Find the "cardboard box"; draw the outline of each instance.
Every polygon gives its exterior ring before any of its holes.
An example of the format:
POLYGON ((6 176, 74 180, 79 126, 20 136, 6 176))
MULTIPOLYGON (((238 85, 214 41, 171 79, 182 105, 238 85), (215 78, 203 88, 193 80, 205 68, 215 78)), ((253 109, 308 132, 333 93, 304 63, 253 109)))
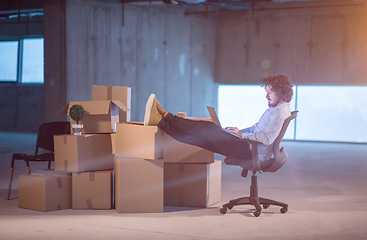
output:
POLYGON ((165 162, 180 163, 214 163, 214 152, 209 151, 205 149, 195 146, 183 143, 176 140, 167 134, 163 132, 163 138, 164 142, 163 149, 163 158, 165 162))
POLYGON ((115 155, 120 157, 129 158, 154 159, 163 159, 163 148, 164 144, 163 139, 163 131, 156 126, 145 126, 141 123, 133 123, 122 123, 116 124, 116 138, 115 155))
MULTIPOLYGON (((119 109, 126 111, 130 110, 124 104, 117 100, 107 100, 103 101, 89 101, 69 102, 58 114, 65 114, 69 115, 70 108, 75 104, 81 105, 85 110, 83 119, 79 121, 79 124, 83 124, 82 133, 86 134, 101 133, 110 133, 116 131, 116 123, 119 123, 119 109)), ((74 119, 70 119, 70 123, 71 133, 73 133, 72 125, 77 123, 74 119)))
MULTIPOLYGON (((122 103, 128 108, 131 109, 131 89, 130 87, 122 86, 98 86, 94 85, 93 87, 92 85, 92 101, 111 100, 118 100, 122 103)), ((129 122, 130 120, 130 111, 125 111, 121 109, 119 109, 119 122, 129 122)))
POLYGON ((128 158, 124 158, 115 156, 115 208, 118 213, 158 213, 163 212, 163 173, 164 163, 163 159, 159 160, 152 160, 128 158))
POLYGON ((171 206, 194 207, 206 207, 218 202, 221 200, 221 160, 215 160, 215 162, 211 164, 193 164, 171 163, 164 163, 164 205, 171 206))
POLYGON ((112 189, 113 185, 112 183, 113 175, 112 170, 108 171, 98 171, 90 172, 72 173, 72 209, 112 209, 112 189))
POLYGON ((72 178, 70 175, 46 174, 32 173, 34 174, 19 175, 18 199, 19 199, 18 204, 19 207, 29 209, 41 211, 48 211, 66 209, 70 209, 72 205, 71 204, 71 200, 72 188, 71 184, 72 178))
POLYGON ((72 172, 94 171, 99 170, 109 170, 114 168, 114 156, 112 152, 111 134, 97 134, 75 135, 71 135, 54 135, 55 170, 59 171, 72 172))
POLYGON ((116 134, 115 133, 111 133, 111 140, 112 150, 112 154, 115 154, 116 152, 116 134))
POLYGON ((129 158, 158 159, 162 159, 166 162, 195 163, 214 163, 214 153, 199 147, 179 142, 168 135, 156 126, 145 126, 141 123, 131 122, 129 123, 121 123, 117 124, 115 154, 118 156, 129 158))
POLYGON ((39 170, 33 172, 35 173, 45 175, 65 175, 72 176, 72 173, 63 171, 58 171, 51 169, 43 169, 39 170))

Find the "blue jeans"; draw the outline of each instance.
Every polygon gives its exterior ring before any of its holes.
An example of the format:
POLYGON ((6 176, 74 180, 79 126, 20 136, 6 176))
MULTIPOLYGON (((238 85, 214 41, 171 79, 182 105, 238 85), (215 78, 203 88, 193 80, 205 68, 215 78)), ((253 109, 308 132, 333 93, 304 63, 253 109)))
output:
POLYGON ((177 140, 184 143, 200 147, 205 149, 225 156, 246 159, 251 159, 252 155, 249 144, 245 142, 236 141, 238 138, 221 129, 221 128, 212 122, 201 120, 192 120, 179 117, 169 113, 167 116, 162 118, 158 125, 159 128, 172 137, 177 140))

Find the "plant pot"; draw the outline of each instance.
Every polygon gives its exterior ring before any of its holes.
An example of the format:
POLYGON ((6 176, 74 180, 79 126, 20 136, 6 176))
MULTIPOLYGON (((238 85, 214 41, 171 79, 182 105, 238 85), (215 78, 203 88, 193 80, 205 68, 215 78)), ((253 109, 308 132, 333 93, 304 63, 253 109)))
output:
POLYGON ((73 128, 74 135, 81 135, 82 130, 83 126, 83 124, 79 125, 81 124, 72 124, 72 128, 73 128))

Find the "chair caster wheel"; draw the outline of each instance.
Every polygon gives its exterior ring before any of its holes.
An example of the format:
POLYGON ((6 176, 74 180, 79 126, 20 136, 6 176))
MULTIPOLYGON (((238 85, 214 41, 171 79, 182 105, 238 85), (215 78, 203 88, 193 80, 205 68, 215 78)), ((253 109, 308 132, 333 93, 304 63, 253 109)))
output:
POLYGON ((282 207, 280 210, 280 212, 284 214, 285 213, 287 212, 288 208, 286 207, 282 207))
POLYGON ((261 211, 255 210, 253 213, 255 217, 259 217, 261 215, 261 211))
POLYGON ((225 214, 227 212, 227 208, 226 207, 222 207, 220 210, 221 215, 222 214, 225 214))
POLYGON ((263 207, 265 209, 269 208, 271 206, 268 204, 264 204, 263 207))

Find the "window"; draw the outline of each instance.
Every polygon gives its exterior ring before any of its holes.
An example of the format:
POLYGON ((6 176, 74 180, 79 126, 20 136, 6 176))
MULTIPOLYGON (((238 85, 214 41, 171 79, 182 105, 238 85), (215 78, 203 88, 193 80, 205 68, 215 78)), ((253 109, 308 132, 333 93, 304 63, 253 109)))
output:
POLYGON ((301 111, 297 121, 297 139, 302 140, 338 141, 347 142, 367 142, 367 130, 366 126, 367 120, 367 107, 365 103, 367 94, 367 87, 363 86, 298 86, 298 107, 301 111))
POLYGON ((18 41, 1 41, 0 44, 0 81, 5 82, 16 82, 17 80, 17 69, 18 63, 17 65, 18 53, 18 41))
MULTIPOLYGON (((296 109, 295 102, 297 102, 297 108, 300 112, 297 118, 291 122, 288 128, 284 139, 315 141, 348 142, 367 143, 367 128, 365 127, 367 120, 367 107, 365 103, 367 92, 367 86, 296 86, 291 104, 291 111, 296 109)), ((262 87, 251 85, 220 85, 218 89, 218 114, 223 126, 236 126, 240 128, 244 128, 252 125, 257 122, 261 115, 267 107, 267 102, 265 98, 265 92, 262 87)))
POLYGON ((22 78, 22 83, 44 83, 44 56, 43 39, 25 39, 23 43, 23 55, 22 78))
POLYGON ((32 39, 22 39, 15 41, 0 41, 0 82, 29 83, 44 83, 44 57, 43 38, 34 38, 32 39))
MULTIPOLYGON (((218 89, 218 116, 223 127, 228 126, 233 126, 241 129, 252 126, 257 122, 268 107, 266 97, 265 89, 259 85, 220 85, 218 89)), ((292 121, 289 126, 283 139, 294 139, 294 121, 292 121)), ((290 104, 291 104, 291 111, 295 109, 295 100, 294 96, 290 104)))

